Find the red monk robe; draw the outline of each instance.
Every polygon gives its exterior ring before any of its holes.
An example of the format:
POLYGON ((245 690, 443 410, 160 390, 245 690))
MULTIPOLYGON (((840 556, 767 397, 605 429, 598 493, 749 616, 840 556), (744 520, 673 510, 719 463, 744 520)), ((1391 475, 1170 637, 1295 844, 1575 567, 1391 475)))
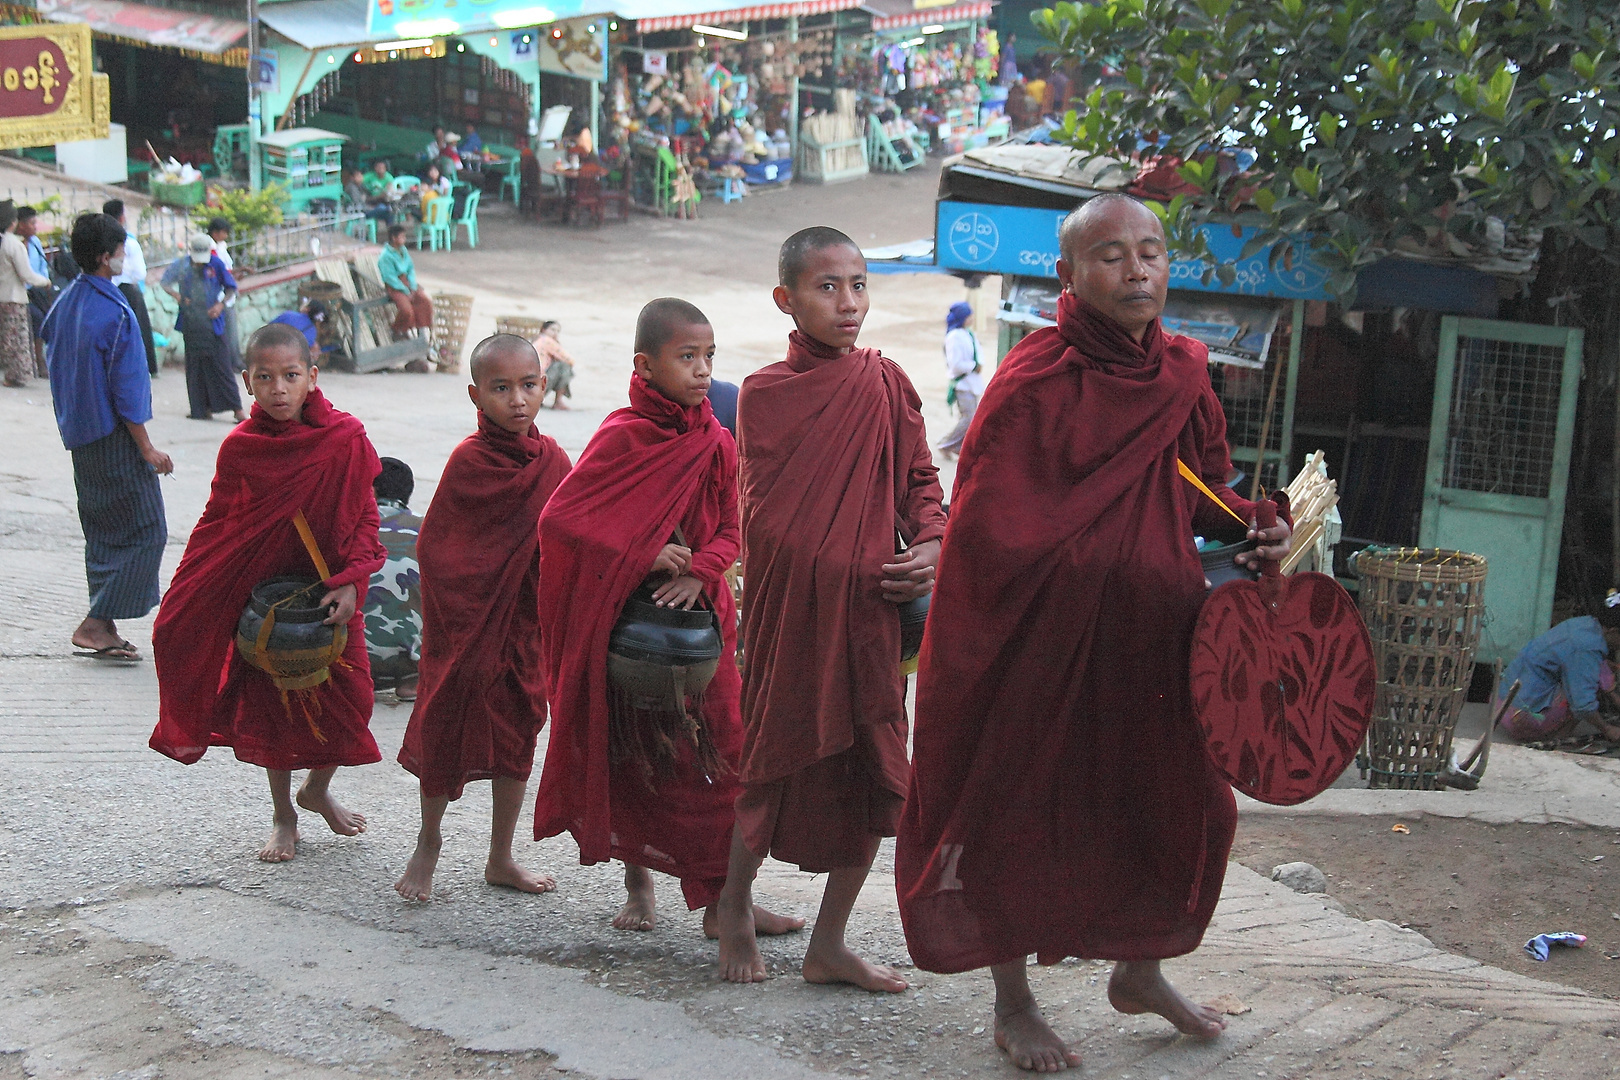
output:
POLYGON ((690 910, 713 904, 726 878, 742 739, 735 647, 736 609, 724 573, 736 560, 739 544, 736 447, 706 401, 688 410, 667 399, 638 375, 631 378, 630 406, 608 416, 539 519, 543 590, 539 608, 553 725, 537 797, 535 839, 571 832, 587 865, 615 858, 678 876, 690 910), (610 633, 626 601, 648 576, 652 563, 678 527, 693 553, 690 574, 704 582, 704 597, 719 617, 724 645, 718 668, 702 699, 702 717, 727 772, 706 778, 692 746, 682 745, 672 776, 655 776, 651 789, 635 765, 610 760, 607 652, 610 633))
POLYGON ((739 401, 745 599, 742 632, 746 669, 742 693, 746 737, 737 820, 749 849, 818 872, 865 865, 871 836, 893 836, 907 787, 905 682, 899 671, 900 635, 897 606, 882 598, 882 565, 895 561, 897 517, 904 522, 911 545, 939 538, 945 532, 940 489, 920 414, 920 400, 903 370, 871 348, 841 353, 796 331, 790 335, 788 357, 745 379, 739 401))
POLYGON ((538 548, 536 526, 543 508, 570 468, 566 452, 532 425, 524 437, 508 432, 478 412, 478 432, 464 439, 451 454, 420 530, 417 545, 423 612, 423 629, 417 698, 397 761, 419 779, 426 797, 460 799, 465 783, 496 778, 526 780, 531 773, 538 733, 545 722, 545 685, 537 620, 538 548))
POLYGON ((354 584, 360 597, 387 555, 378 538, 378 515, 372 485, 381 465, 359 419, 333 408, 318 388, 311 388, 299 421, 275 421, 255 403, 249 420, 236 427, 221 444, 209 501, 188 542, 154 625, 153 647, 160 694, 160 718, 149 742, 152 748, 186 764, 199 760, 210 746, 231 746, 239 760, 274 770, 316 769, 374 763, 382 756, 369 730, 374 698, 360 605, 348 624, 348 646, 326 682, 316 687, 308 718, 301 700, 286 701, 269 676, 245 663, 233 644, 237 622, 256 584, 278 574, 316 575, 312 561, 292 521, 301 508, 332 574, 324 583, 329 589, 354 584))
POLYGON ((913 782, 897 847, 897 885, 910 954, 927 971, 960 972, 1035 954, 1045 964, 1066 956, 1135 961, 1177 956, 1197 948, 1219 896, 1236 819, 1234 795, 1209 764, 1190 704, 1188 669, 1191 632, 1206 591, 1192 535, 1219 531, 1230 519, 1177 474, 1178 455, 1245 520, 1254 508, 1225 486, 1230 467, 1222 408, 1210 385, 1205 345, 1150 325, 1140 345, 1095 309, 1066 292, 1059 300, 1059 325, 1034 332, 1009 353, 988 388, 964 446, 919 669, 913 782))

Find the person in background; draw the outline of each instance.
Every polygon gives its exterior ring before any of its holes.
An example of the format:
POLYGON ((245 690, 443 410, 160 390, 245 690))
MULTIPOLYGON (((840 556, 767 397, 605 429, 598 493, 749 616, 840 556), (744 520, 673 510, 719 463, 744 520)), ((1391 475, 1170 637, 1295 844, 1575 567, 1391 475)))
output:
POLYGON ((443 148, 447 144, 446 131, 442 126, 435 126, 432 130, 433 138, 420 153, 419 157, 424 166, 428 164, 436 164, 443 152, 443 148))
POLYGON ((437 162, 440 171, 452 177, 459 173, 462 167, 462 161, 458 147, 461 137, 452 131, 443 136, 443 140, 437 162))
POLYGON ((1037 121, 1049 111, 1050 105, 1048 96, 1049 84, 1046 75, 1046 62, 1038 59, 1032 65, 1031 77, 1027 81, 1025 89, 1032 106, 1031 119, 1037 121))
POLYGON ((345 200, 351 208, 378 222, 385 227, 393 222, 393 213, 387 198, 385 182, 381 194, 373 195, 365 180, 364 174, 358 169, 350 169, 344 187, 345 200))
POLYGON ((1049 100, 1047 111, 1061 122, 1069 108, 1072 91, 1072 81, 1067 73, 1068 59, 1065 57, 1053 62, 1050 66, 1048 80, 1048 96, 1049 100))
POLYGON ((736 427, 737 405, 740 389, 737 384, 711 378, 708 396, 712 411, 721 424, 736 439, 736 427))
POLYGON ((26 387, 34 369, 33 336, 29 319, 29 287, 50 286, 50 279, 32 269, 23 240, 14 230, 18 211, 11 199, 0 202, 0 285, 0 366, 4 371, 4 386, 16 388, 26 387))
POLYGON ((947 405, 955 405, 959 412, 959 422, 936 448, 945 456, 953 458, 958 455, 985 387, 977 339, 967 324, 972 316, 971 306, 963 300, 951 305, 947 315, 944 345, 945 362, 950 380, 950 388, 947 394, 947 405))
POLYGON ((463 166, 475 170, 479 169, 481 165, 484 146, 481 138, 474 124, 468 123, 466 127, 466 133, 462 136, 459 146, 459 153, 463 166))
POLYGON ((421 220, 426 221, 429 215, 429 208, 436 199, 450 196, 453 190, 453 183, 449 176, 442 174, 437 165, 430 165, 425 172, 420 190, 419 212, 421 220))
POLYGON ((567 406, 563 402, 563 397, 571 397, 570 387, 575 365, 573 360, 560 345, 560 323, 553 320, 546 322, 534 344, 544 364, 548 390, 554 393, 552 410, 566 410, 567 406))
POLYGON ((413 261, 405 245, 406 226, 396 224, 389 228, 388 243, 378 260, 379 275, 388 297, 394 303, 397 313, 391 328, 396 339, 403 339, 414 329, 431 329, 433 322, 433 308, 431 300, 416 278, 413 261))
POLYGON ((177 258, 163 274, 162 285, 179 303, 177 327, 184 341, 190 419, 207 420, 216 412, 230 411, 238 424, 247 419, 225 341, 227 300, 236 294, 236 281, 214 252, 212 239, 201 232, 190 237, 187 255, 177 258))
MULTIPOLYGON (((37 378, 47 375, 43 342, 39 336, 42 323, 57 295, 53 282, 43 286, 30 286, 27 291, 34 374, 37 378)), ((27 205, 18 207, 16 231, 24 243, 30 266, 35 272, 50 281, 51 270, 42 245, 37 236, 38 222, 37 210, 27 205)))
MULTIPOLYGON (((245 366, 241 354, 236 309, 237 296, 234 292, 227 296, 224 317, 223 343, 226 357, 233 371, 243 371, 245 366)), ((234 275, 234 260, 229 251, 229 243, 233 230, 228 220, 216 216, 209 221, 207 232, 213 244, 212 253, 227 271, 234 275)))
POLYGON ((85 214, 74 221, 70 243, 71 255, 83 272, 66 287, 41 328, 48 346, 51 395, 62 442, 71 453, 78 511, 85 542, 85 564, 90 600, 89 613, 70 638, 82 656, 131 662, 140 658, 134 645, 120 635, 115 620, 144 618, 159 602, 159 572, 167 538, 166 516, 158 478, 174 471, 171 457, 153 446, 145 427, 152 417, 151 389, 134 314, 112 282, 125 256, 125 233, 112 216, 85 214))
POLYGON ((1009 34, 1000 49, 1000 67, 998 81, 1001 86, 1011 87, 1018 81, 1019 77, 1016 50, 1016 34, 1009 34))
POLYGON ((126 205, 119 199, 110 199, 103 205, 103 213, 117 221, 126 231, 126 236, 122 271, 111 280, 129 303, 140 327, 143 346, 146 354, 149 374, 155 376, 160 373, 149 313, 145 298, 148 268, 140 242, 128 226, 126 205))
POLYGON ((306 300, 299 309, 282 313, 270 321, 288 325, 300 331, 305 337, 318 363, 320 356, 318 341, 319 333, 328 316, 328 311, 324 302, 319 300, 306 300))
POLYGON ((415 700, 422 631, 420 576, 416 547, 421 520, 407 505, 414 491, 414 474, 407 464, 395 458, 380 458, 382 470, 373 483, 380 520, 378 537, 388 554, 383 568, 373 574, 362 606, 373 682, 376 690, 393 689, 401 702, 415 700))
POLYGON ((1580 616, 1564 620, 1527 644, 1507 667, 1498 686, 1501 694, 1517 680, 1522 684, 1511 711, 1502 717, 1501 726, 1519 742, 1550 740, 1577 734, 1585 723, 1612 742, 1620 742, 1620 724, 1610 723, 1598 711, 1603 698, 1620 706, 1614 667, 1620 659, 1620 591, 1610 590, 1595 616, 1580 616))
POLYGON ((366 193, 374 204, 391 205, 392 201, 391 190, 394 178, 389 169, 388 162, 383 159, 378 159, 372 163, 372 169, 363 176, 361 181, 366 193))

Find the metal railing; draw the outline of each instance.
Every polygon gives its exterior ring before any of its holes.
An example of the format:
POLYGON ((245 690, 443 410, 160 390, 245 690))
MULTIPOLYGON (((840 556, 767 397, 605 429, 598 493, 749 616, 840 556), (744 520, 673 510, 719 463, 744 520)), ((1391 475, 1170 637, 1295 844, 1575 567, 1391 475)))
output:
POLYGON ((232 255, 241 270, 261 273, 273 271, 303 261, 330 256, 363 243, 348 235, 347 230, 351 223, 365 221, 364 215, 352 212, 339 212, 305 217, 296 222, 270 227, 232 246, 232 255))

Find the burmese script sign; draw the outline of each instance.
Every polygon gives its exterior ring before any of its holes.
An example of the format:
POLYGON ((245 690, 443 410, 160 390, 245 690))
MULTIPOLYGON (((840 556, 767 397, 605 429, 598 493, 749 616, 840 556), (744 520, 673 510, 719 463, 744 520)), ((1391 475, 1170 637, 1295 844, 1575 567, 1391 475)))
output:
POLYGON ((91 30, 86 24, 44 25, 0 27, 0 148, 18 148, 107 137, 111 97, 106 76, 93 72, 91 30))

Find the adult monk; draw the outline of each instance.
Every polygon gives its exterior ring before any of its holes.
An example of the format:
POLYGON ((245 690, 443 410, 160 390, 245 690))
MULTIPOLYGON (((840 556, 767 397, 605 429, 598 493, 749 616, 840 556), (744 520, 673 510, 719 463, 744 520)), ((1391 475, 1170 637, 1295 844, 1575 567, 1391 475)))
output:
MULTIPOLYGON (((1230 465, 1222 408, 1211 387, 1203 344, 1166 334, 1158 321, 1167 296, 1168 257, 1160 222, 1145 206, 1125 196, 1103 195, 1086 202, 1061 227, 1059 325, 1032 333, 1010 352, 990 383, 964 446, 919 672, 913 782, 897 844, 897 885, 908 944, 920 968, 945 973, 990 966, 996 984, 995 1039, 1019 1067, 1045 1072, 1078 1065, 1079 1059, 1045 1023, 1027 982, 1026 957, 1052 964, 1067 956, 1116 960, 1108 997, 1121 1013, 1158 1012, 1190 1036, 1214 1038, 1225 1026, 1218 1012, 1189 1002, 1164 979, 1159 960, 1196 949, 1217 903, 1236 820, 1234 796, 1209 765, 1190 703, 1188 668, 1191 631, 1206 590, 1192 535, 1216 535, 1226 514, 1178 475, 1178 457, 1246 521, 1255 509, 1226 486, 1230 465)), ((1285 555, 1289 528, 1284 523, 1260 533, 1267 558, 1285 555)))
POLYGON ((745 587, 743 715, 746 731, 729 874, 718 905, 722 976, 745 983, 766 977, 754 936, 749 885, 766 854, 829 877, 801 973, 811 983, 847 982, 871 991, 899 992, 908 986, 897 972, 856 955, 844 942, 847 921, 882 837, 894 834, 907 785, 905 708, 897 604, 930 591, 944 523, 940 491, 915 390, 898 365, 856 342, 869 307, 864 258, 850 237, 820 226, 795 233, 781 247, 775 304, 795 321, 786 358, 745 379, 738 407, 745 587), (897 532, 907 548, 897 555, 897 532))

